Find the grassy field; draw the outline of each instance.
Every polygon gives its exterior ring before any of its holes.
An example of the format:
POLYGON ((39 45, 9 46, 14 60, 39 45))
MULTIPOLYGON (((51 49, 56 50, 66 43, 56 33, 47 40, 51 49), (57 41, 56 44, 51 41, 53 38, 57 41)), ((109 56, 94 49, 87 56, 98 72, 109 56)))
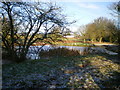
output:
MULTIPOLYGON (((53 42, 52 44, 54 45, 67 46, 74 46, 87 47, 91 46, 90 47, 92 46, 93 48, 96 44, 98 46, 99 45, 116 45, 116 44, 108 42, 95 42, 87 41, 83 42, 85 41, 77 38, 60 38, 60 41, 53 42)), ((42 44, 43 43, 38 42, 35 44, 32 45, 37 45, 38 46, 42 44)))
POLYGON ((95 55, 97 54, 90 54, 86 56, 84 56, 58 57, 59 58, 44 59, 27 61, 17 64, 4 64, 2 68, 3 70, 3 88, 45 88, 45 87, 50 88, 116 88, 120 87, 120 64, 115 56, 111 56, 103 54, 95 55))
POLYGON ((92 45, 93 44, 85 43, 78 42, 72 43, 67 43, 59 42, 54 44, 57 44, 55 45, 66 46, 76 46, 87 47, 92 45))
POLYGON ((63 38, 61 42, 55 42, 56 45, 67 46, 80 46, 85 47, 92 46, 92 43, 86 42, 85 42, 82 40, 75 38, 63 38))

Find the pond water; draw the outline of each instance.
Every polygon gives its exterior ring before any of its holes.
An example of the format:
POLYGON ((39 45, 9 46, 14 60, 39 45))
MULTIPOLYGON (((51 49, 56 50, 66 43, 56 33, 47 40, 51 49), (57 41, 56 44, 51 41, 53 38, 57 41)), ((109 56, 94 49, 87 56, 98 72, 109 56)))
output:
MULTIPOLYGON (((58 47, 63 48, 63 47, 66 48, 76 50, 78 50, 81 54, 85 49, 89 49, 91 53, 96 52, 107 53, 112 55, 116 55, 117 53, 112 52, 105 49, 101 47, 86 47, 72 46, 58 46, 44 45, 46 46, 42 47, 43 50, 47 50, 56 48, 60 48, 58 47)), ((30 46, 29 50, 26 57, 29 59, 40 59, 39 54, 39 52, 41 49, 40 50, 41 46, 30 46)))

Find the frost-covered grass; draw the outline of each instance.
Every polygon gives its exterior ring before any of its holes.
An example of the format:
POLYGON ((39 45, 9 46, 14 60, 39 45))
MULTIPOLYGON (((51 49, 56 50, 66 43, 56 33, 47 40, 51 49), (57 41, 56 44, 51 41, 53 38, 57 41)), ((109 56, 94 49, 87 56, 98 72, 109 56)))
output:
POLYGON ((52 88, 114 88, 119 87, 120 83, 120 65, 117 61, 117 58, 112 58, 113 56, 106 55, 100 54, 102 55, 97 55, 89 54, 91 55, 83 56, 60 57, 47 59, 35 60, 27 61, 17 64, 9 64, 3 65, 3 88, 23 88, 21 87, 28 88, 41 88, 39 87, 45 88, 43 87, 52 88))

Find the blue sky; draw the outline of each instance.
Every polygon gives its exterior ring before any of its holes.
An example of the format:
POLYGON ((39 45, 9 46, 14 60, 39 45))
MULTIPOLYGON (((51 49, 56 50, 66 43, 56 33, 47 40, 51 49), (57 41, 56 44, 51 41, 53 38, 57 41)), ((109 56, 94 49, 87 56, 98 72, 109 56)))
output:
POLYGON ((63 8, 63 12, 68 18, 67 17, 68 21, 71 21, 76 20, 77 22, 70 27, 72 31, 76 31, 79 26, 87 24, 91 22, 95 19, 101 17, 107 17, 109 19, 113 19, 113 16, 110 15, 110 10, 107 8, 114 2, 58 2, 57 4, 63 8))

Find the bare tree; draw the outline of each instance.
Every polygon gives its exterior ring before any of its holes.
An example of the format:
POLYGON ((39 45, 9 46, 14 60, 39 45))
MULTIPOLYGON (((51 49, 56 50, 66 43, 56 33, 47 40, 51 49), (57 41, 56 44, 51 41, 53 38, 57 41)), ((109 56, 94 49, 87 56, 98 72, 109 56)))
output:
MULTIPOLYGON (((65 30, 66 26, 71 24, 72 23, 68 23, 65 18, 67 18, 62 14, 61 13, 62 9, 55 4, 51 3, 46 3, 38 2, 34 3, 26 2, 28 3, 18 2, 2 2, 4 3, 0 3, 0 11, 3 13, 0 15, 2 19, 1 19, 3 23, 2 24, 4 27, 6 22, 9 24, 7 24, 9 28, 7 28, 8 29, 2 31, 6 31, 2 33, 5 33, 6 33, 6 37, 4 34, 2 34, 2 38, 3 46, 5 49, 6 47, 8 51, 12 57, 12 60, 16 60, 19 62, 26 59, 26 55, 30 46, 34 43, 38 41, 42 41, 48 38, 49 38, 53 39, 47 34, 52 33, 53 28, 57 26, 61 27, 61 32, 63 32, 65 30), (11 38, 10 39, 10 40, 6 38, 7 37, 11 38), (40 34, 41 36, 37 35, 40 34), (10 34, 7 34, 8 32, 10 34), (18 48, 15 47, 18 46, 18 48)), ((1 28, 4 29, 5 29, 5 28, 1 28)), ((45 43, 44 44, 45 46, 45 43)))
POLYGON ((117 18, 117 22, 118 34, 117 34, 119 46, 118 51, 118 58, 120 58, 120 0, 119 2, 113 3, 113 4, 109 6, 109 8, 111 11, 111 15, 117 18))

